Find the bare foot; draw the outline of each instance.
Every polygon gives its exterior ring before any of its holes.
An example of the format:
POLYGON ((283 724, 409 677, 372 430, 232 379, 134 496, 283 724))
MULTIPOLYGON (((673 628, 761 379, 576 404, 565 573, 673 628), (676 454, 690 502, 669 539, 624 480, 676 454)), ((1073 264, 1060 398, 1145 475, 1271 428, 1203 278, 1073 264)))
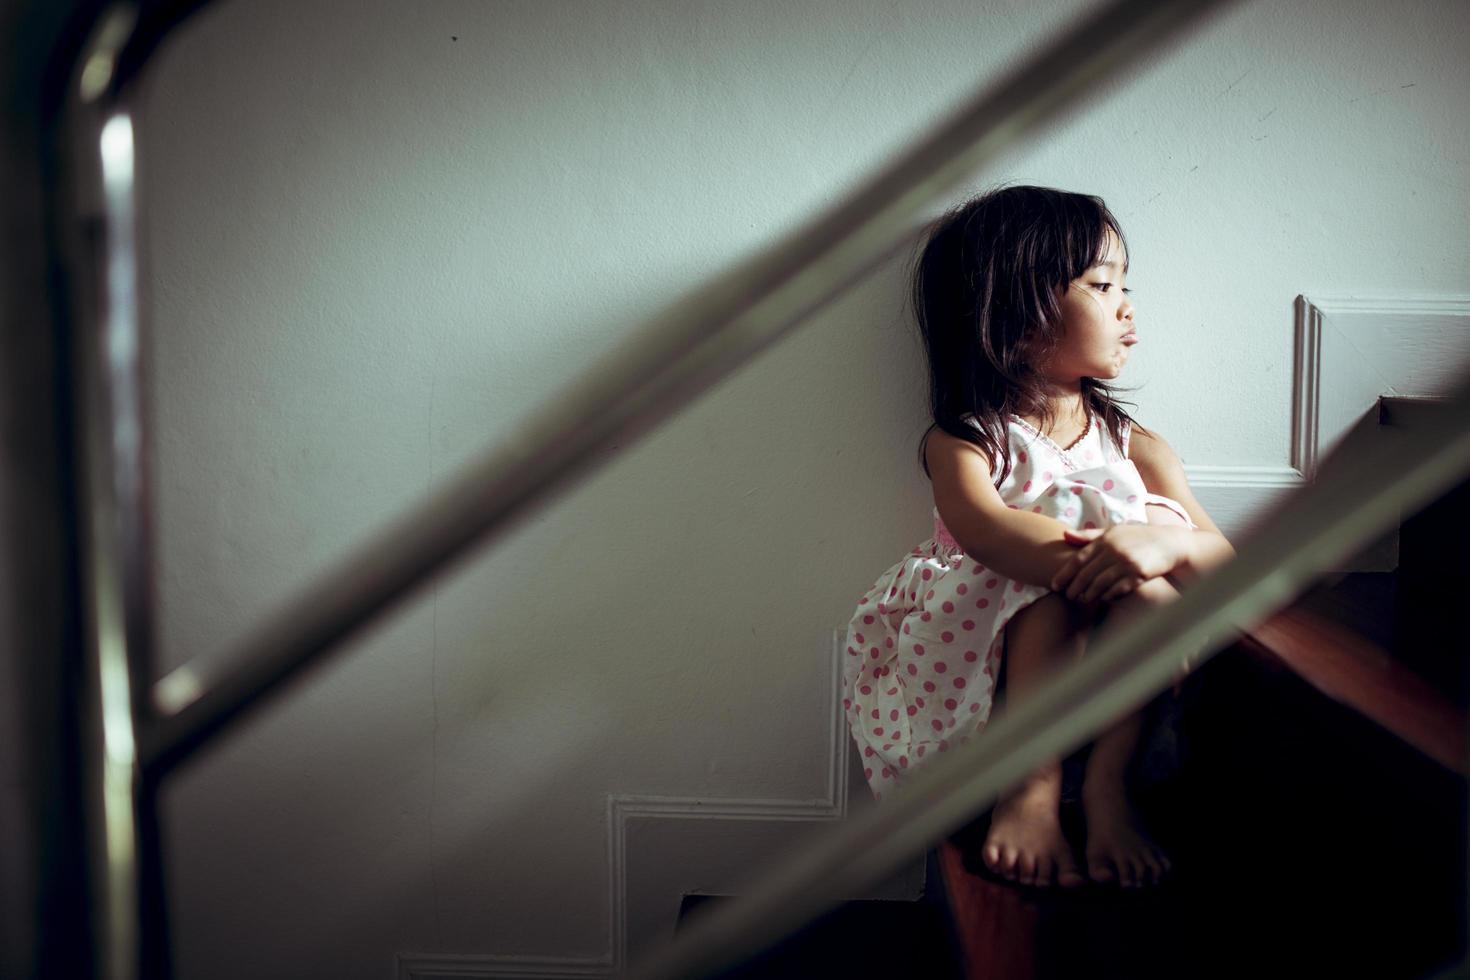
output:
POLYGON ((982 853, 986 865, 993 873, 1022 885, 1047 888, 1055 883, 1065 888, 1078 887, 1086 883, 1061 829, 1059 818, 1060 775, 1055 778, 1035 779, 996 806, 982 853))
POLYGON ((1083 800, 1087 826, 1086 858, 1088 875, 1094 882, 1119 885, 1126 888, 1138 888, 1160 883, 1171 869, 1171 863, 1163 851, 1143 830, 1121 784, 1101 789, 1090 787, 1084 789, 1083 800))

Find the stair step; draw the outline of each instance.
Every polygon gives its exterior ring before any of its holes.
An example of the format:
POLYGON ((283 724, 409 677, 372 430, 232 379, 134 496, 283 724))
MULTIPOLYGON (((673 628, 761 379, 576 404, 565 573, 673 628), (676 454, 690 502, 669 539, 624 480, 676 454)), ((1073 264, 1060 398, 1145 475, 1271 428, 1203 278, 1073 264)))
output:
MULTIPOLYGON (((1191 676, 1184 693, 1184 762, 1178 777, 1137 801, 1150 829, 1174 861, 1175 875, 1165 886, 1134 892, 1094 885, 1074 891, 1024 889, 991 880, 975 866, 988 814, 940 848, 940 865, 968 977, 1016 978, 1274 976, 1300 970, 1311 974, 1417 978, 1456 961, 1466 952, 1466 783, 1453 774, 1297 678, 1236 648, 1222 653, 1191 676)), ((1075 813, 1063 825, 1080 852, 1086 831, 1075 813)))

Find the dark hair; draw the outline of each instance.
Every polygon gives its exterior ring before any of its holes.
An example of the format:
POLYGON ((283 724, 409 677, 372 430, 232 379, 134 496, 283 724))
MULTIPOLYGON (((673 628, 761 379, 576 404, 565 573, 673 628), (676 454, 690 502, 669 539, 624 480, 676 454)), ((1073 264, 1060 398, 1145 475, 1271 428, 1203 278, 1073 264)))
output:
MULTIPOLYGON (((920 442, 919 459, 928 476, 923 445, 935 427, 978 446, 989 456, 997 486, 1012 470, 1006 433, 1009 414, 1035 414, 1047 428, 1053 419, 1040 376, 1034 367, 1057 346, 1062 328, 1060 296, 1071 282, 1104 258, 1110 229, 1127 249, 1120 226, 1100 197, 1032 186, 1012 186, 991 191, 946 214, 933 227, 913 272, 913 306, 928 358, 932 422, 920 442)), ((1083 378, 1082 391, 1086 407, 1118 444, 1131 418, 1120 406, 1116 388, 1094 378, 1083 378)))

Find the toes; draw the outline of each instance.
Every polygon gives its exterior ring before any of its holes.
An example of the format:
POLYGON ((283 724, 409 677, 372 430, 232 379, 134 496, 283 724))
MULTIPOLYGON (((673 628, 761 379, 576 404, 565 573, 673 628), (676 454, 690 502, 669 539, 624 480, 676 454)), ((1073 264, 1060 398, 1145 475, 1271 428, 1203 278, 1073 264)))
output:
POLYGON ((1160 852, 1157 852, 1151 855, 1155 873, 1155 881, 1160 884, 1167 878, 1171 869, 1171 866, 1167 856, 1160 852))
POLYGON ((1009 880, 1015 880, 1017 875, 1018 852, 1010 846, 1001 849, 998 871, 1002 876, 1009 880))
POLYGON ((1015 876, 1016 855, 1014 849, 1002 847, 998 844, 987 844, 983 850, 983 857, 986 865, 990 871, 999 876, 1008 880, 1013 880, 1015 876))
POLYGON ((1093 859, 1088 862, 1088 875, 1095 883, 1110 884, 1117 880, 1117 874, 1111 862, 1105 859, 1093 859))
POLYGON ((1018 864, 1018 871, 1017 880, 1021 885, 1031 886, 1036 883, 1036 860, 1031 854, 1025 854, 1020 857, 1018 864))
POLYGON ((1069 863, 1063 865, 1059 868, 1057 879, 1060 886, 1064 888, 1075 888, 1080 887, 1086 883, 1086 877, 1073 865, 1069 863))

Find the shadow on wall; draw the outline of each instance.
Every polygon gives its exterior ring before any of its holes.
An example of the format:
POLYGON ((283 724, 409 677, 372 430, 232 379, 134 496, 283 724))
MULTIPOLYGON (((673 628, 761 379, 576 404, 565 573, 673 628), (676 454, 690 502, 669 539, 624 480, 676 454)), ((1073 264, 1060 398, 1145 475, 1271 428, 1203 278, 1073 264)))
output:
MULTIPOLYGON (((359 648, 187 771, 168 794, 176 934, 182 976, 343 970, 348 957, 376 970, 377 957, 404 950, 597 957, 608 950, 605 798, 609 792, 758 796, 769 779, 804 797, 820 793, 826 747, 826 717, 811 718, 808 702, 829 697, 827 664, 803 664, 861 586, 823 560, 824 542, 862 523, 827 487, 834 452, 862 479, 887 448, 868 454, 862 432, 881 405, 912 401, 913 391, 880 393, 921 378, 893 371, 895 343, 912 352, 913 339, 901 316, 902 269, 894 262, 804 328, 635 448, 608 447, 606 467, 359 642, 359 648), (855 342, 854 329, 888 334, 855 342), (674 753, 674 772, 658 762, 674 753), (365 936, 390 948, 364 947, 365 936), (871 311, 893 308, 891 321, 871 311)), ((897 487, 911 486, 916 470, 872 477, 897 487)), ((678 868, 670 868, 666 891, 681 889, 678 868)))

